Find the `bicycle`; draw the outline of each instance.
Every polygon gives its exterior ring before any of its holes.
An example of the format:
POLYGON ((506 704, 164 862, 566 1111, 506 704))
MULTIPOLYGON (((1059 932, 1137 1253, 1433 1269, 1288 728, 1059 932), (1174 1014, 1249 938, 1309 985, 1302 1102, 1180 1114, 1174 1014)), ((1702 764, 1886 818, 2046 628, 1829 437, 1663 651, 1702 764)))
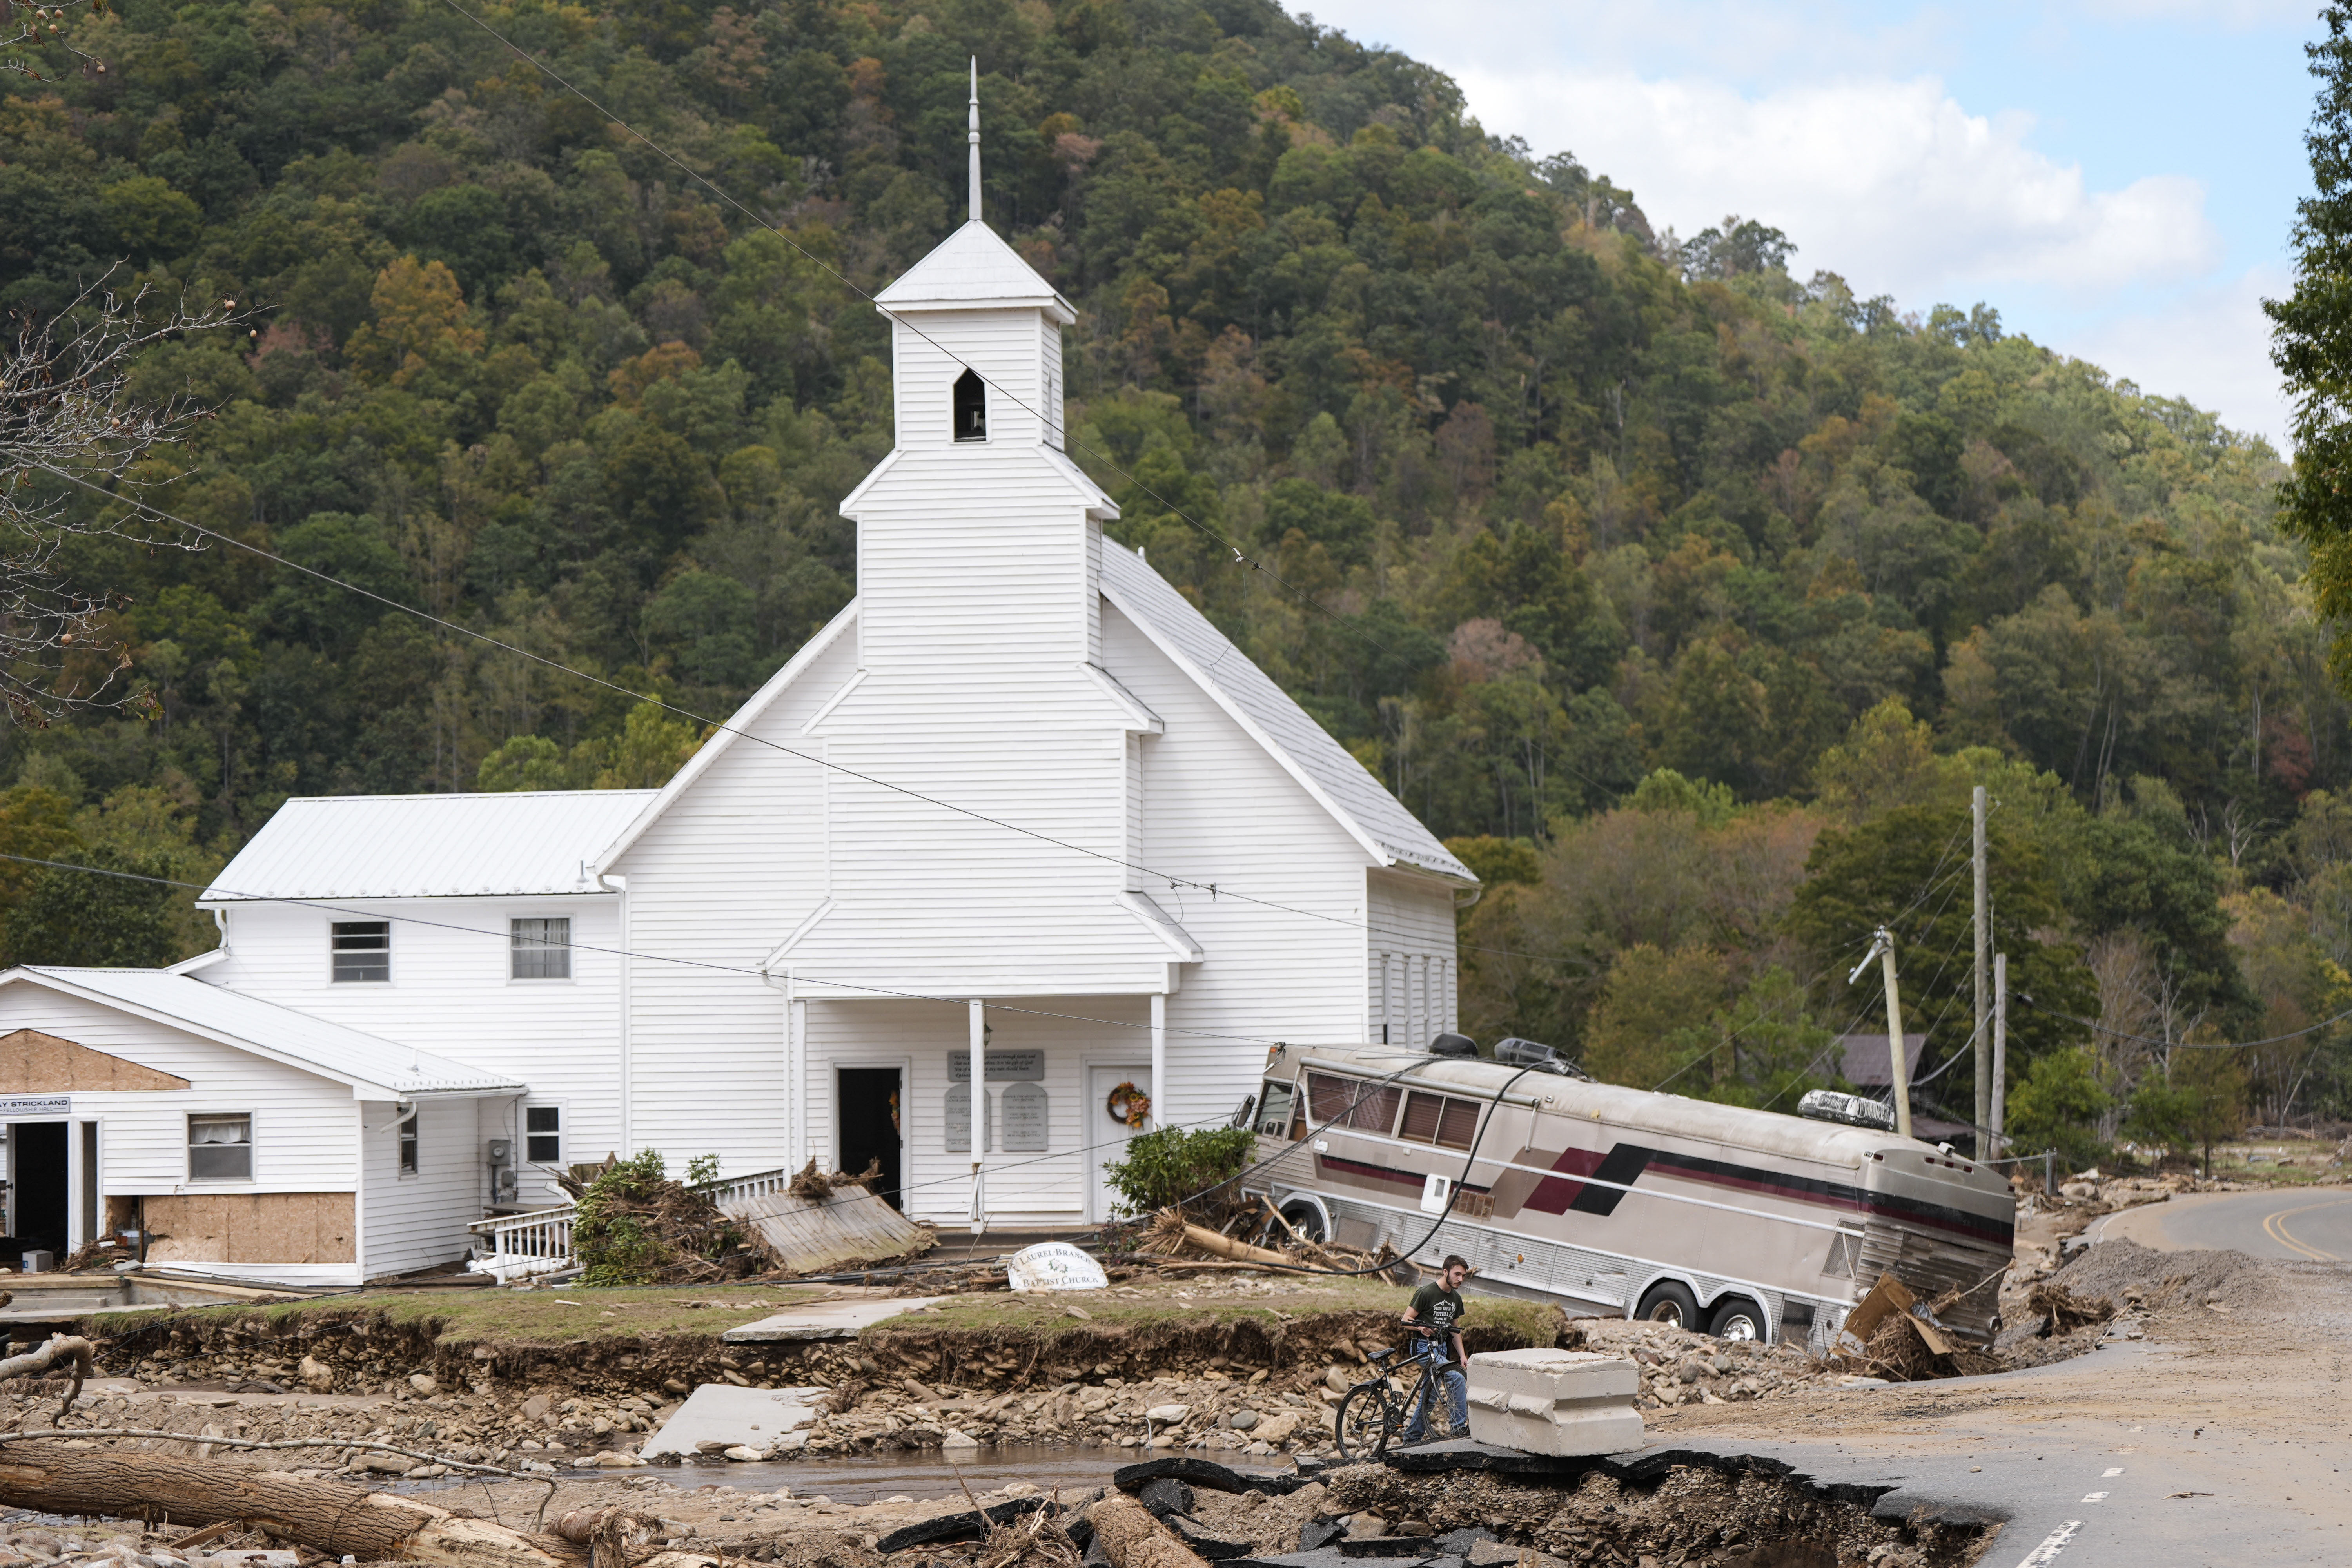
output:
POLYGON ((1341 1401, 1336 1421, 1335 1443, 1342 1459, 1379 1458, 1408 1428, 1413 1410, 1425 1399, 1429 1405, 1426 1442, 1469 1436, 1466 1429, 1455 1431, 1442 1372, 1447 1360, 1446 1342, 1443 1338, 1416 1336, 1415 1349, 1391 1348, 1369 1358, 1370 1364, 1382 1370, 1377 1377, 1351 1386, 1341 1401), (1410 1387, 1398 1387, 1400 1373, 1410 1377, 1410 1387), (1382 1364, 1402 1356, 1393 1369, 1382 1364), (1418 1369, 1418 1376, 1412 1376, 1408 1369, 1418 1369))

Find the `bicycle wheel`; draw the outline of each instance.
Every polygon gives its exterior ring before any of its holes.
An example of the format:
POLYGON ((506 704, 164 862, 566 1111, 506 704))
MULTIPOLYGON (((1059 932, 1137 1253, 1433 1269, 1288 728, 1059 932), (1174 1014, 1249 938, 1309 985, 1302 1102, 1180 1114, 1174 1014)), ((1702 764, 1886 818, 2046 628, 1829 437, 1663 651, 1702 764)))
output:
POLYGON ((1350 1460, 1375 1458, 1384 1453, 1397 1427, 1396 1415, 1386 1390, 1376 1384, 1354 1387, 1341 1402, 1336 1423, 1336 1445, 1341 1458, 1350 1460))

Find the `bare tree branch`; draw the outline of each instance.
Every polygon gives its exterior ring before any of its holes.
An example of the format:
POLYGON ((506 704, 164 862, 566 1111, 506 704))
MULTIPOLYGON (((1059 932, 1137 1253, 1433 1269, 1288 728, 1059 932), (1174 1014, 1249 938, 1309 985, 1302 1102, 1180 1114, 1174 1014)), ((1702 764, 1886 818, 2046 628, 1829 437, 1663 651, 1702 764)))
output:
POLYGON ((235 321, 234 300, 193 310, 184 302, 162 310, 144 287, 126 299, 110 288, 112 269, 49 319, 19 316, 14 341, 0 351, 0 700, 16 724, 40 727, 72 710, 121 706, 135 697, 122 678, 129 668, 128 647, 108 629, 107 614, 128 605, 128 598, 68 580, 59 556, 68 539, 108 535, 154 548, 199 549, 201 538, 180 530, 158 530, 124 508, 92 509, 75 491, 76 483, 150 491, 182 477, 173 468, 147 461, 183 441, 208 411, 184 395, 155 405, 133 394, 130 373, 142 353, 166 341, 235 321))

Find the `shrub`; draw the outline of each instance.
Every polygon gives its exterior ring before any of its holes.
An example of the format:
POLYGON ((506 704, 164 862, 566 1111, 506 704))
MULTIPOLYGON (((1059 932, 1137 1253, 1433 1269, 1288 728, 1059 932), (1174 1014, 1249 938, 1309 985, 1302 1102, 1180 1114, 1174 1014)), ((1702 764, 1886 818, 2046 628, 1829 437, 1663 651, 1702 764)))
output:
POLYGON ((1105 1177, 1122 1200, 1122 1211, 1129 1215, 1149 1214, 1181 1202, 1239 1173, 1249 1161, 1255 1137, 1247 1128, 1219 1127, 1202 1129, 1166 1128, 1129 1140, 1124 1159, 1105 1163, 1105 1177))

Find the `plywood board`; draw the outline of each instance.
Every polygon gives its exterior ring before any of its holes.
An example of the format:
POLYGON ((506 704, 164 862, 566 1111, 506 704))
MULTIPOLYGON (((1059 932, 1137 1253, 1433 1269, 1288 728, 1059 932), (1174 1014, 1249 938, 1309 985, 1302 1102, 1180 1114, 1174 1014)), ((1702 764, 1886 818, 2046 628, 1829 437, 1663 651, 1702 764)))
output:
POLYGON ((186 1079, 28 1027, 0 1036, 0 1093, 12 1094, 186 1089, 192 1086, 186 1079))
POLYGON ((347 1193, 257 1193, 145 1196, 142 1203, 150 1237, 149 1261, 159 1263, 322 1264, 356 1262, 353 1194, 347 1193))

